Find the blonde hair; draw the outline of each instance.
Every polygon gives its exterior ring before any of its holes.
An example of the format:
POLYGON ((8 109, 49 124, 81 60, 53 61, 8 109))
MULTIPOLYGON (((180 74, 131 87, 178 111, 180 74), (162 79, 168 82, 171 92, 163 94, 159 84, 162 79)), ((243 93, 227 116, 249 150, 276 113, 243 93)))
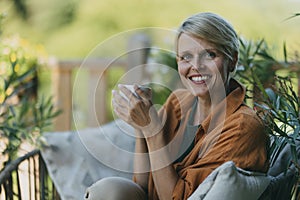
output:
POLYGON ((184 33, 189 34, 194 36, 205 40, 211 43, 217 47, 220 51, 232 61, 238 56, 239 46, 239 40, 237 35, 232 25, 226 20, 222 17, 216 14, 208 12, 200 13, 191 16, 184 21, 178 30, 178 34, 177 41, 181 34, 184 33))

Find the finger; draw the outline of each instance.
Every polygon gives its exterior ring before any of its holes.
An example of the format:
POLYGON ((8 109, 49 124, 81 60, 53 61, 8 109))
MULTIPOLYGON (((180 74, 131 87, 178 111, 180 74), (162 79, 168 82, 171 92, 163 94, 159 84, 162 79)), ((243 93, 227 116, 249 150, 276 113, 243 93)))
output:
POLYGON ((112 100, 116 102, 115 103, 120 105, 123 106, 127 106, 128 104, 128 100, 126 99, 121 95, 120 94, 118 91, 114 90, 112 92, 113 97, 112 100))
POLYGON ((128 109, 127 109, 124 107, 122 107, 114 101, 112 101, 112 103, 113 109, 116 115, 123 120, 127 122, 129 118, 128 109))
POLYGON ((149 100, 153 99, 152 98, 152 89, 149 87, 141 85, 134 84, 134 87, 135 91, 140 97, 145 98, 149 100))
POLYGON ((121 109, 123 113, 127 113, 126 112, 128 113, 129 106, 127 105, 129 105, 127 101, 125 102, 123 102, 123 99, 121 99, 122 103, 120 103, 116 100, 118 99, 112 99, 112 105, 114 109, 117 109, 121 111, 121 109))
POLYGON ((129 114, 128 110, 125 111, 125 110, 117 106, 113 106, 114 108, 114 112, 119 118, 132 126, 137 129, 138 129, 142 128, 134 122, 129 114))

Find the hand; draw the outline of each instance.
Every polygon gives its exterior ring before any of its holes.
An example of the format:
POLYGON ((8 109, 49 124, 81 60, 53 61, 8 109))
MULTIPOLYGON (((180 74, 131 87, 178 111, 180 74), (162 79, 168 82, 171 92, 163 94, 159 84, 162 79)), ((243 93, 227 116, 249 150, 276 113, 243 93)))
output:
POLYGON ((147 137, 151 134, 155 134, 154 130, 160 127, 160 123, 158 119, 158 115, 156 110, 153 106, 152 99, 152 93, 151 88, 146 87, 142 86, 139 86, 135 84, 134 89, 135 94, 129 90, 129 89, 122 85, 119 86, 120 91, 126 96, 124 97, 117 92, 113 90, 113 105, 115 113, 123 120, 129 124, 145 133, 144 136, 147 137))

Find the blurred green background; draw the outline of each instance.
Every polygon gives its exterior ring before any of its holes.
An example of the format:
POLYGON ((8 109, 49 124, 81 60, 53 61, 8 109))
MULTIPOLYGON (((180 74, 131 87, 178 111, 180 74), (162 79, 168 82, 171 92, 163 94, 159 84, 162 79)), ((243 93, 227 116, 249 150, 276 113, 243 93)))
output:
POLYGON ((238 33, 248 39, 259 39, 264 38, 280 55, 283 41, 286 41, 288 49, 292 51, 299 48, 299 37, 300 31, 299 24, 299 20, 284 20, 300 11, 300 0, 216 0, 212 1, 198 0, 128 0, 124 1, 116 0, 50 0, 0 0, 0 12, 6 15, 3 22, 4 34, 17 34, 31 42, 43 44, 48 53, 58 58, 72 58, 76 57, 83 58, 97 45, 112 36, 121 32, 137 28, 150 27, 159 27, 171 29, 176 29, 185 18, 194 13, 208 11, 217 13, 228 19, 234 26, 238 33), (20 6, 16 6, 14 2, 19 2, 20 6))
MULTIPOLYGON (((36 47, 36 51, 44 56, 46 61, 51 55, 59 60, 72 59, 84 59, 92 56, 97 45, 104 43, 120 33, 140 28, 155 27, 163 29, 176 29, 184 19, 195 13, 202 12, 214 12, 223 16, 231 22, 240 36, 249 40, 257 41, 263 39, 268 45, 273 56, 280 60, 284 60, 283 46, 285 42, 289 60, 299 59, 297 54, 300 48, 299 36, 300 34, 299 17, 286 20, 300 11, 300 0, 216 0, 212 1, 198 0, 128 0, 124 1, 116 0, 46 0, 0 0, 0 14, 2 14, 1 27, 3 38, 12 36, 21 38, 20 42, 24 47, 27 43, 36 47)), ((78 100, 73 101, 74 111, 80 113, 80 121, 86 123, 87 119, 88 107, 86 103, 86 90, 88 82, 82 71, 80 84, 78 89, 80 94, 78 100)), ((39 93, 51 96, 51 77, 49 69, 43 67, 39 74, 39 93)), ((121 77, 123 71, 111 70, 108 75, 109 79, 107 95, 108 99, 107 106, 111 107, 111 95, 109 90, 114 87, 115 81, 121 77)), ((118 42, 113 43, 107 42, 105 47, 103 52, 95 52, 95 56, 100 56, 104 53, 111 55, 111 51, 119 52, 118 42)), ((109 119, 113 118, 110 111, 109 119)), ((75 78, 76 69, 72 78, 75 78)), ((79 126, 81 129, 85 125, 79 126)))

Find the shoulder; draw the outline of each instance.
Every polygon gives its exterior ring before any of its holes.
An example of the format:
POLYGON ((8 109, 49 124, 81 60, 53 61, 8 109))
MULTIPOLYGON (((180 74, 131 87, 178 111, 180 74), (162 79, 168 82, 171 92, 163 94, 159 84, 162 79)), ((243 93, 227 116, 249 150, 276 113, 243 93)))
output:
POLYGON ((258 124, 263 125, 263 123, 259 116, 257 114, 253 109, 248 106, 244 104, 242 104, 240 108, 237 111, 237 115, 238 115, 243 119, 244 119, 243 121, 249 120, 254 123, 254 122, 258 124))
POLYGON ((228 123, 232 124, 236 127, 240 129, 244 134, 246 133, 257 134, 261 134, 261 133, 265 134, 265 126, 261 119, 254 110, 246 105, 242 104, 228 119, 228 123))
POLYGON ((244 169, 256 171, 266 172, 268 168, 268 161, 267 154, 269 143, 269 137, 264 124, 260 118, 253 109, 243 104, 236 112, 232 114, 231 119, 229 119, 228 124, 231 124, 231 130, 228 130, 226 138, 231 138, 230 143, 235 147, 230 150, 230 155, 232 156, 232 160, 240 167, 244 169))

